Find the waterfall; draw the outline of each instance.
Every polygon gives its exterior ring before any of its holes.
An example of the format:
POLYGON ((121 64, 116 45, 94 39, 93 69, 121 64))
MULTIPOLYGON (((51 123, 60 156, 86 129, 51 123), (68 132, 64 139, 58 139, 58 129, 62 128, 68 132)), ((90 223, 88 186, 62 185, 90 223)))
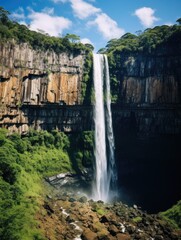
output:
POLYGON ((105 121, 104 103, 103 98, 103 81, 104 73, 103 69, 104 57, 103 55, 95 54, 93 56, 93 62, 94 70, 93 74, 94 82, 95 100, 94 111, 95 133, 95 157, 96 161, 95 172, 95 183, 93 189, 93 194, 95 199, 98 200, 102 200, 107 201, 108 195, 108 188, 109 190, 107 183, 108 176, 107 167, 106 146, 106 142, 105 121))
POLYGON ((93 188, 93 195, 94 199, 98 200, 102 200, 106 202, 110 200, 110 187, 115 184, 116 181, 114 151, 114 141, 112 125, 112 121, 110 93, 110 84, 108 63, 106 55, 94 54, 93 57, 93 63, 94 69, 93 73, 94 83, 95 98, 94 111, 95 135, 95 152, 94 150, 95 158, 95 182, 93 188), (106 98, 106 108, 105 110, 104 103, 104 93, 106 98), (107 147, 105 146, 107 141, 107 147), (105 90, 103 89, 105 85, 105 90))
MULTIPOLYGON (((106 55, 104 55, 105 61, 106 75, 105 73, 106 87, 106 121, 107 131, 108 149, 108 173, 109 189, 111 186, 112 192, 112 196, 113 194, 116 195, 117 193, 117 173, 115 160, 114 149, 115 149, 114 138, 112 122, 111 102, 111 100, 110 83, 108 59, 106 55)), ((109 190, 110 192, 110 189, 109 190)))

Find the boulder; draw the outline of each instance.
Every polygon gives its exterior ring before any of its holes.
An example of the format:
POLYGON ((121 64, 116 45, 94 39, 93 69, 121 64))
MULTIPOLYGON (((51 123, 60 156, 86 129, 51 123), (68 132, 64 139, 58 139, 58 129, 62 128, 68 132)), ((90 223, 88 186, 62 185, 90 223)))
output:
POLYGON ((89 229, 85 229, 82 234, 81 237, 82 240, 98 240, 97 235, 97 234, 93 232, 89 229))
POLYGON ((130 235, 119 233, 116 235, 117 240, 131 240, 131 239, 130 235))

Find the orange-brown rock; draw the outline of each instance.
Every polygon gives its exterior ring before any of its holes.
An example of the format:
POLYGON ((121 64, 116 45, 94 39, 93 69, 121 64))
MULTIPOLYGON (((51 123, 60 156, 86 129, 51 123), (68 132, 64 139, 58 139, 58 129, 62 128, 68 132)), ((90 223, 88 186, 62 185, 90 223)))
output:
POLYGON ((130 235, 126 234, 119 233, 116 235, 117 239, 118 240, 131 240, 131 239, 130 235))
POLYGON ((35 50, 26 43, 18 44, 12 41, 5 43, 1 43, 0 48, 0 105, 11 106, 18 106, 22 104, 28 104, 39 105, 46 102, 54 103, 58 103, 61 101, 69 105, 80 103, 81 82, 82 78, 84 61, 85 55, 83 54, 74 55, 73 53, 63 53, 57 54, 51 50, 44 51, 40 50, 35 50))

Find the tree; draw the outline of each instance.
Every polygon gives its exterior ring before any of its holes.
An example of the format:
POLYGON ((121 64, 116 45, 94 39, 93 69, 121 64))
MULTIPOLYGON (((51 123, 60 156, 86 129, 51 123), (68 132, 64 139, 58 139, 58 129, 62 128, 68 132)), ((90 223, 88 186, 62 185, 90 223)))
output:
POLYGON ((106 50, 106 48, 102 48, 98 50, 98 53, 102 54, 106 53, 107 48, 106 50))
POLYGON ((8 15, 10 14, 9 11, 6 10, 2 7, 0 7, 0 20, 2 23, 3 24, 7 24, 8 21, 9 23, 9 19, 8 15))
POLYGON ((176 22, 178 22, 179 25, 181 25, 181 18, 177 19, 176 22))
POLYGON ((140 36, 142 34, 142 30, 138 30, 135 32, 137 36, 140 36))
POLYGON ((71 43, 75 43, 80 41, 80 37, 74 34, 66 34, 65 38, 67 38, 71 43))
POLYGON ((83 44, 92 51, 94 50, 94 46, 88 43, 83 44))

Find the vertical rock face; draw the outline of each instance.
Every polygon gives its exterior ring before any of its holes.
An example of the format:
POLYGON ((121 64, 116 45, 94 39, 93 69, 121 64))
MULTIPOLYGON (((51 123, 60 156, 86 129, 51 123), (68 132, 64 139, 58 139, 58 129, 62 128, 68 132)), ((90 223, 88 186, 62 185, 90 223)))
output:
POLYGON ((53 51, 49 50, 45 51, 37 50, 32 49, 29 45, 24 43, 19 45, 14 42, 10 42, 1 44, 0 49, 0 105, 17 106, 23 104, 27 104, 40 105, 45 102, 56 103, 62 101, 68 105, 72 105, 80 103, 80 82, 82 78, 84 59, 85 58, 84 54, 63 53, 57 54, 53 51))
POLYGON ((152 55, 145 56, 144 54, 140 55, 133 54, 132 56, 122 54, 120 64, 120 69, 117 69, 118 73, 118 78, 120 82, 119 97, 119 102, 125 103, 136 104, 146 103, 147 104, 174 104, 179 103, 181 99, 181 95, 180 91, 181 87, 181 60, 180 56, 167 55, 163 53, 161 55, 158 51, 154 56, 152 55))
MULTIPOLYGON (((38 49, 34 49, 25 43, 19 44, 12 42, 1 43, 0 48, 0 127, 6 127, 13 131, 26 132, 31 127, 39 129, 45 129, 45 122, 50 122, 46 127, 50 129, 55 128, 71 131, 74 127, 74 132, 81 122, 76 116, 69 119, 64 115, 55 112, 59 110, 54 109, 54 119, 49 114, 49 109, 53 106, 58 109, 62 105, 67 105, 67 107, 73 105, 81 105, 81 83, 83 79, 83 72, 86 55, 83 53, 63 53, 57 54, 52 50, 45 51, 38 49), (24 109, 31 106, 35 107, 30 111, 24 109), (41 118, 37 113, 41 111, 41 118), (61 123, 56 125, 59 121, 61 117, 61 123), (74 119, 76 122, 75 126, 71 128, 74 124, 74 119), (20 105, 24 107, 19 109, 20 105), (65 122, 69 127, 65 126, 65 122), (49 107, 44 106, 49 104, 49 107)), ((153 53, 128 53, 130 54, 121 53, 116 64, 115 72, 111 73, 117 78, 119 85, 116 90, 118 93, 118 102, 129 108, 129 116, 131 116, 131 111, 135 112, 137 129, 144 129, 138 131, 155 133, 156 129, 163 129, 160 127, 161 121, 156 125, 158 115, 151 114, 147 117, 146 108, 144 114, 142 114, 142 107, 150 107, 163 108, 164 106, 171 105, 171 109, 175 109, 176 113, 174 119, 174 128, 178 134, 180 131, 180 114, 181 92, 181 63, 180 50, 167 52, 166 48, 153 53), (131 109, 131 107, 137 108, 139 109, 131 109), (145 130, 149 127, 149 131, 145 130)), ((113 121, 120 122, 128 120, 119 104, 113 117, 113 121)), ((81 112, 82 121, 88 122, 92 121, 81 112)), ((165 120, 168 114, 164 114, 165 120)), ((168 132, 168 128, 162 132, 168 132)), ((88 130, 87 127, 82 130, 88 130)), ((64 112, 64 108, 60 111, 64 112)))

